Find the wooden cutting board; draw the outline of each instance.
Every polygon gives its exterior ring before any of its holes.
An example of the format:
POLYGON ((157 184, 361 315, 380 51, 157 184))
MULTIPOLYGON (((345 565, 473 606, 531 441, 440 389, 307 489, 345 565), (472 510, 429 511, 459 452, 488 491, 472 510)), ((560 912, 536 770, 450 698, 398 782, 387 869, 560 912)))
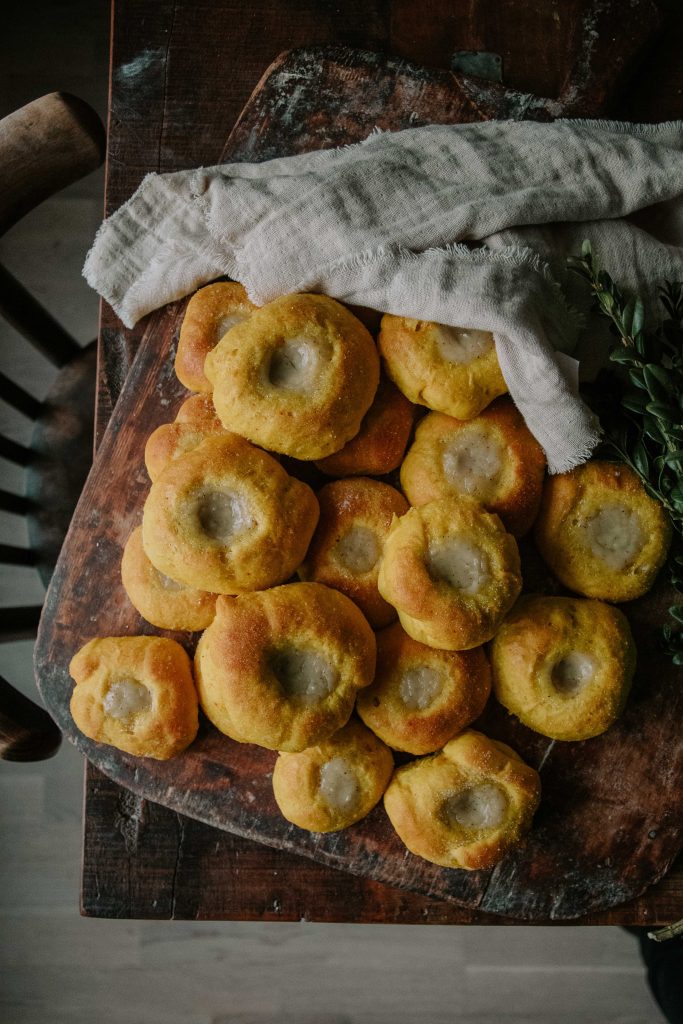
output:
MULTIPOLYGON (((35 656, 36 673, 45 702, 67 736, 105 773, 134 792, 197 819, 269 845, 299 853, 347 871, 487 911, 530 920, 570 918, 616 905, 637 895, 664 874, 681 845, 683 750, 680 733, 683 692, 673 667, 657 650, 655 632, 671 599, 662 588, 626 607, 639 650, 639 670, 625 716, 604 736, 582 743, 553 743, 525 729, 492 700, 477 727, 509 743, 542 774, 543 800, 528 840, 491 871, 471 873, 441 869, 407 853, 380 807, 351 829, 327 836, 306 833, 283 820, 274 802, 270 783, 275 754, 254 746, 235 744, 203 720, 197 740, 181 757, 166 763, 137 759, 87 740, 76 730, 67 708, 72 686, 67 666, 75 650, 93 636, 158 633, 135 613, 120 584, 119 567, 123 545, 139 520, 149 484, 142 459, 145 440, 156 426, 171 419, 187 394, 174 377, 173 358, 185 302, 170 305, 147 319, 138 354, 128 376, 75 515, 46 600, 35 656)), ((500 113, 508 99, 502 87, 482 87, 494 100, 473 105, 466 97, 471 84, 451 75, 353 51, 306 50, 283 56, 267 73, 227 142, 224 159, 257 160, 365 137, 375 124, 390 130, 421 123, 477 120, 500 113)), ((562 592, 546 573, 530 541, 523 544, 526 589, 562 592)), ((548 116, 546 104, 528 102, 524 112, 548 116)), ((191 651, 196 637, 175 635, 191 651)))

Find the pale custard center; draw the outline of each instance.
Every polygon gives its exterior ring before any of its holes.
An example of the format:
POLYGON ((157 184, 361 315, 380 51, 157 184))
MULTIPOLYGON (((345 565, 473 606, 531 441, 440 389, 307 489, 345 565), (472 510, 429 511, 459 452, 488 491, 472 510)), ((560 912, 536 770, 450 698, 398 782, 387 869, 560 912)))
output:
POLYGON ((466 429, 459 432, 444 450, 442 461, 445 479, 460 492, 479 498, 487 498, 493 493, 502 468, 502 450, 498 442, 481 431, 466 429))
POLYGON ((444 582, 463 594, 476 595, 490 578, 490 564, 486 553, 470 541, 454 536, 429 546, 426 562, 428 570, 434 580, 444 582))
POLYGON ((227 332, 233 327, 247 319, 249 314, 236 312, 221 316, 215 325, 214 338, 214 345, 218 343, 227 332))
POLYGON ((613 570, 621 570, 631 564, 641 551, 646 539, 637 515, 624 505, 614 503, 606 506, 586 523, 584 527, 590 549, 613 570))
POLYGON ((160 588, 168 592, 176 592, 186 589, 185 585, 176 581, 162 573, 158 570, 154 569, 156 581, 160 588))
POLYGON ((587 654, 574 650, 555 663, 551 672, 551 679, 554 687, 559 693, 569 696, 575 696, 593 676, 596 668, 593 658, 587 654))
POLYGON ((372 570, 380 557, 381 549, 379 539, 374 531, 363 525, 354 525, 338 541, 334 549, 334 554, 338 562, 351 573, 357 575, 364 575, 372 570))
POLYGON ((440 694, 443 688, 443 681, 441 673, 433 668, 426 665, 420 665, 409 669, 402 675, 399 686, 399 694, 404 705, 411 710, 426 710, 440 694))
POLYGON ((287 340, 272 353, 267 368, 267 381, 274 388, 292 392, 307 393, 313 390, 325 360, 325 350, 315 341, 304 336, 298 336, 287 340))
POLYGON ((442 806, 446 818, 451 824, 470 829, 490 829, 499 827, 504 821, 509 802, 506 793, 497 785, 490 783, 482 783, 447 797, 442 806))
POLYGON ((201 529, 211 539, 226 544, 233 540, 236 536, 244 532, 254 525, 246 502, 243 496, 231 491, 206 491, 199 498, 197 506, 197 513, 201 529))
POLYGON ((288 647, 274 652, 270 658, 270 667, 286 696, 307 704, 315 704, 327 697, 334 689, 338 680, 338 671, 325 657, 313 650, 288 647))
POLYGON ((358 804, 361 795, 360 786, 353 767, 346 757, 336 756, 322 765, 320 771, 319 792, 329 807, 335 810, 345 812, 353 811, 358 804))
POLYGON ((105 712, 112 718, 122 721, 126 721, 138 714, 150 710, 152 703, 152 697, 149 689, 137 680, 125 678, 111 684, 104 698, 103 704, 105 712))
POLYGON ((490 332, 446 326, 440 324, 435 327, 437 348, 441 356, 445 361, 456 364, 466 364, 490 351, 494 345, 493 336, 490 332))

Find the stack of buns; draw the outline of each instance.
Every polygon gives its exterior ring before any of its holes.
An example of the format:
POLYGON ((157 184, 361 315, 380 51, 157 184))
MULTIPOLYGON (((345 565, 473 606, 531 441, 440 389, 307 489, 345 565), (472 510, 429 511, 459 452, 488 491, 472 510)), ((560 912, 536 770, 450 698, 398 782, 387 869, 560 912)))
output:
POLYGON ((146 445, 145 460, 152 482, 141 521, 123 552, 122 577, 127 596, 144 619, 160 628, 198 633, 193 674, 184 648, 177 641, 152 636, 93 639, 72 658, 74 721, 88 737, 143 757, 172 758, 197 735, 198 706, 216 728, 234 741, 278 751, 272 789, 283 815, 296 826, 316 832, 337 831, 362 819, 381 801, 398 835, 411 852, 441 866, 471 870, 490 867, 524 839, 540 799, 540 777, 513 749, 473 728, 491 693, 529 728, 559 741, 585 740, 609 729, 625 705, 636 661, 627 617, 610 605, 645 593, 665 559, 671 532, 664 512, 625 466, 594 461, 560 477, 545 477, 545 458, 507 393, 490 333, 384 315, 377 342, 360 318, 331 297, 309 294, 286 295, 258 309, 238 284, 220 282, 198 290, 188 304, 176 356, 177 378, 194 393, 183 403, 174 422, 156 429, 146 445), (518 539, 534 527, 537 547, 558 580, 580 597, 524 595, 518 539))

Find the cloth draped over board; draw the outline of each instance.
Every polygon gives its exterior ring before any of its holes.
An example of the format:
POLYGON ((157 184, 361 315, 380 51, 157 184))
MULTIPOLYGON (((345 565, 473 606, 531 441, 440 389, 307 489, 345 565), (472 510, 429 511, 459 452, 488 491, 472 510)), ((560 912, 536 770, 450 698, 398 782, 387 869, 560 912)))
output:
POLYGON ((579 371, 596 367, 598 338, 583 314, 589 300, 585 284, 566 274, 566 256, 579 253, 587 237, 602 264, 625 291, 635 291, 655 308, 657 288, 664 280, 683 280, 683 122, 643 125, 601 121, 559 121, 549 124, 511 121, 413 128, 394 133, 374 133, 360 144, 256 163, 235 163, 146 177, 131 199, 102 224, 85 264, 84 276, 130 328, 145 314, 223 275, 240 282, 257 305, 291 292, 322 292, 344 302, 411 318, 492 332, 501 369, 511 396, 546 453, 550 473, 565 472, 588 458, 599 439, 600 425, 578 394, 579 371))

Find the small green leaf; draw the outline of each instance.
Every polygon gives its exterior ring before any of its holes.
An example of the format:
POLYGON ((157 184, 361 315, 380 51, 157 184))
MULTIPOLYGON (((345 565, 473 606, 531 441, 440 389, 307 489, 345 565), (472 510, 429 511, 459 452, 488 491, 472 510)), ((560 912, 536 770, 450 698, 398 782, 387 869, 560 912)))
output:
POLYGON ((638 439, 634 446, 632 454, 632 460, 637 470, 641 473, 643 477, 647 478, 649 473, 649 462, 647 452, 642 441, 638 439))
POLYGON ((622 345, 610 350, 609 359, 615 363, 629 365, 637 362, 636 356, 634 355, 633 350, 622 345))
POLYGON ((629 379, 636 387, 646 391, 649 391, 648 386, 645 382, 642 370, 636 367, 637 368, 631 368, 628 372, 629 379))
POLYGON ((628 410, 640 414, 646 411, 648 404, 646 393, 630 392, 622 399, 621 405, 628 410))
POLYGON ((646 411, 655 416, 660 420, 665 421, 672 421, 673 410, 669 404, 661 401, 655 401, 646 404, 646 411))
POLYGON ((683 604, 676 604, 671 606, 668 610, 671 617, 675 619, 678 623, 683 623, 683 604))
POLYGON ((641 299, 637 298, 635 301, 631 329, 634 337, 641 332, 644 324, 644 306, 641 299))
POLYGON ((591 243, 589 239, 584 239, 582 243, 581 253, 584 258, 592 257, 592 248, 591 243))
POLYGON ((627 336, 631 334, 631 328, 635 306, 635 297, 631 297, 622 311, 621 322, 623 333, 627 336))
POLYGON ((677 449, 668 453, 663 461, 668 465, 673 465, 683 460, 683 448, 677 449))
POLYGON ((672 660, 675 665, 679 666, 683 665, 683 652, 680 652, 673 655, 672 660))
POLYGON ((643 371, 644 378, 653 396, 661 396, 665 401, 669 394, 673 392, 674 387, 671 373, 665 368, 656 364, 649 363, 644 366, 643 371))

